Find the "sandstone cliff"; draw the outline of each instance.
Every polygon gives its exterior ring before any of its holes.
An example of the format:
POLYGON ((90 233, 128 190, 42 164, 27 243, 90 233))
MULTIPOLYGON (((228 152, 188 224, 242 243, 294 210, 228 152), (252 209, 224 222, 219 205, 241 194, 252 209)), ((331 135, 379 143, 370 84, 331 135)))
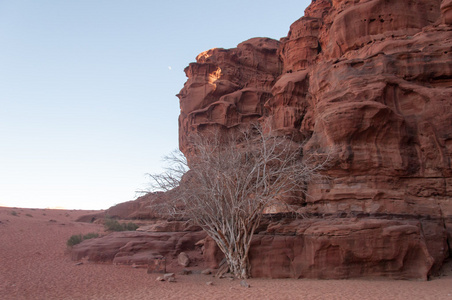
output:
POLYGON ((402 278, 426 278, 428 274, 435 273, 449 255, 452 238, 452 3, 448 0, 389 1, 385 0, 316 0, 305 10, 305 16, 293 23, 287 36, 279 41, 266 38, 254 38, 239 44, 235 49, 213 49, 203 52, 185 70, 188 80, 178 96, 180 100, 180 149, 190 157, 190 146, 186 138, 192 131, 225 130, 254 121, 270 119, 275 129, 306 143, 305 150, 312 153, 330 148, 336 149, 333 166, 326 173, 332 180, 309 184, 309 195, 300 208, 306 213, 324 217, 323 223, 312 230, 310 222, 302 222, 285 233, 267 231, 257 237, 252 258, 254 276, 277 276, 338 278, 376 274, 402 278), (283 264, 275 263, 273 270, 258 270, 270 261, 287 261, 283 264), (292 250, 278 252, 281 243, 292 250), (284 265, 284 271, 277 265, 284 265))
MULTIPOLYGON (((255 236, 250 252, 251 272, 253 277, 342 278, 369 276, 386 276, 392 278, 425 279, 437 273, 452 251, 452 0, 428 0, 393 1, 385 0, 314 0, 303 17, 293 23, 287 36, 278 41, 266 38, 254 38, 241 43, 235 49, 213 49, 203 52, 185 70, 188 79, 178 96, 180 100, 179 134, 180 148, 188 158, 192 155, 187 137, 192 132, 226 131, 251 122, 270 120, 274 129, 305 143, 305 153, 314 153, 334 148, 333 164, 325 173, 331 179, 312 183, 308 186, 309 197, 300 200, 298 209, 312 218, 295 219, 283 214, 268 215, 255 236)), ((120 233, 84 242, 75 248, 73 254, 76 259, 88 255, 90 259, 139 264, 156 255, 165 255, 175 261, 180 250, 197 255, 202 251, 205 263, 215 268, 222 258, 211 239, 204 239, 205 234, 179 224, 162 222, 145 229, 142 233, 120 233), (100 258, 98 252, 109 253, 100 258), (203 239, 201 251, 198 239, 203 239)), ((121 204, 108 210, 109 215, 125 218, 155 218, 153 211, 147 205, 150 196, 165 199, 165 194, 150 194, 135 201, 121 204)))

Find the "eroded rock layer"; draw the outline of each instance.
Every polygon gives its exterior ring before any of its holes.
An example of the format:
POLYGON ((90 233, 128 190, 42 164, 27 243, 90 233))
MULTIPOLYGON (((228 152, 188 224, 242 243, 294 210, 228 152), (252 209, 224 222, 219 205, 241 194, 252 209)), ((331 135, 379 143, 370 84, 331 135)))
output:
POLYGON ((192 259, 198 256, 199 249, 195 244, 207 235, 201 231, 130 231, 128 232, 114 232, 99 238, 86 240, 79 244, 74 246, 71 252, 72 260, 79 260, 85 258, 94 262, 112 262, 115 264, 134 264, 138 266, 147 266, 156 258, 165 257, 168 264, 174 263, 177 259, 177 255, 181 252, 185 252, 189 253, 192 259))
POLYGON ((326 173, 331 180, 309 184, 309 196, 300 208, 304 213, 326 217, 313 233, 286 237, 275 231, 256 236, 252 252, 253 274, 257 276, 282 277, 346 278, 350 276, 365 276, 382 275, 404 278, 424 278, 437 271, 450 254, 452 239, 452 3, 448 0, 423 0, 401 1, 375 0, 316 0, 305 10, 305 16, 293 23, 287 36, 279 41, 258 37, 244 42, 233 49, 212 49, 202 53, 185 70, 188 79, 180 94, 180 148, 188 156, 192 155, 187 137, 192 132, 226 130, 251 122, 270 120, 274 129, 284 134, 289 134, 305 144, 305 154, 332 150, 334 160, 326 173), (285 252, 289 244, 292 253, 286 257, 278 252, 285 252), (278 259, 288 260, 277 264, 278 259), (396 256, 394 248, 401 251, 396 256), (271 264, 271 269, 261 269, 271 264))

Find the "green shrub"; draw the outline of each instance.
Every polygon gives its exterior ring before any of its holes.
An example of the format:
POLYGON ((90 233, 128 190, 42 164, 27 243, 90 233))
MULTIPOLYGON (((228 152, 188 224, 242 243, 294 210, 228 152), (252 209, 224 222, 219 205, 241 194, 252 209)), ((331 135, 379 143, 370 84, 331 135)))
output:
POLYGON ((71 247, 80 243, 84 240, 95 238, 97 238, 99 235, 96 233, 89 233, 82 236, 82 234, 74 235, 73 235, 69 238, 67 242, 67 246, 71 247))
POLYGON ((109 217, 106 217, 104 221, 104 225, 106 229, 106 230, 113 231, 134 231, 139 227, 137 224, 130 222, 126 224, 127 223, 120 223, 116 220, 109 217))
POLYGON ((105 218, 104 225, 106 229, 106 230, 115 231, 123 231, 123 227, 121 225, 117 220, 110 218, 105 218))
POLYGON ((34 217, 32 215, 27 213, 26 216, 29 217, 34 217))
POLYGON ((73 235, 69 238, 67 242, 67 246, 71 247, 82 242, 83 240, 83 238, 81 234, 77 234, 79 235, 73 235))
POLYGON ((130 223, 124 224, 121 225, 125 226, 125 230, 130 231, 136 231, 136 230, 139 226, 136 224, 132 222, 128 222, 130 223))
POLYGON ((16 211, 12 211, 11 214, 13 216, 18 216, 17 212, 16 211))
POLYGON ((85 240, 99 237, 100 236, 96 233, 89 233, 83 236, 83 240, 85 240))

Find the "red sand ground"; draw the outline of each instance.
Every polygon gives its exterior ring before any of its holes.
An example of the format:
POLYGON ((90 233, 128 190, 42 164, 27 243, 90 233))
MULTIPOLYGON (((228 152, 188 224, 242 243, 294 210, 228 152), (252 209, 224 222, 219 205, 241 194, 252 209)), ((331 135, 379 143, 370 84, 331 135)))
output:
POLYGON ((410 281, 395 281, 383 279, 323 280, 302 280, 286 279, 282 280, 260 279, 249 279, 250 288, 241 287, 238 280, 219 279, 204 275, 177 276, 177 283, 154 281, 159 274, 147 274, 145 269, 136 269, 129 266, 116 266, 108 264, 96 264, 86 263, 78 265, 70 259, 66 245, 67 239, 74 234, 94 232, 103 233, 102 225, 73 222, 77 217, 92 212, 90 211, 8 208, 0 207, 0 299, 405 299, 452 299, 452 276, 447 276, 426 282, 410 281), (207 281, 213 281, 213 286, 206 285, 207 281), (18 215, 12 216, 13 211, 18 215))

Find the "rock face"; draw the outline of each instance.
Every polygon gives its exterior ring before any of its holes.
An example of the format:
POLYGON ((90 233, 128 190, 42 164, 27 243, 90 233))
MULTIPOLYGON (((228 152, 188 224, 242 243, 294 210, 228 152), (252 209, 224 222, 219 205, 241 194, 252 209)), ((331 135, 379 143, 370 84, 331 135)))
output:
POLYGON ((101 220, 108 216, 117 219, 122 219, 127 220, 131 219, 138 220, 144 219, 146 220, 153 219, 157 219, 158 215, 155 211, 150 208, 151 201, 157 201, 155 202, 164 201, 169 196, 164 193, 160 192, 154 193, 149 193, 134 200, 121 203, 117 204, 102 212, 88 215, 84 215, 77 219, 78 222, 93 222, 100 219, 101 220))
POLYGON ((146 266, 155 258, 165 257, 168 265, 173 263, 177 264, 178 256, 181 252, 185 252, 193 258, 200 258, 199 249, 195 246, 196 242, 205 238, 206 234, 202 231, 190 232, 153 232, 131 231, 129 232, 114 232, 100 238, 86 240, 79 244, 74 246, 71 252, 72 260, 79 260, 86 257, 89 261, 98 262, 112 262, 116 264, 131 264, 146 266))
POLYGON ((180 148, 186 155, 190 155, 187 138, 191 131, 213 130, 230 128, 246 122, 255 121, 264 114, 264 105, 272 96, 271 91, 272 85, 281 72, 282 65, 277 54, 279 42, 266 38, 254 38, 239 44, 236 49, 212 49, 197 55, 197 63, 191 63, 185 70, 188 79, 178 96, 180 100, 181 111, 179 119, 180 129, 179 134, 180 148))
MULTIPOLYGON (((249 255, 251 266, 251 273, 252 277, 287 278, 341 279, 372 276, 383 276, 395 279, 419 279, 426 280, 434 267, 435 261, 443 260, 449 250, 443 244, 446 236, 443 226, 435 220, 393 219, 369 217, 361 218, 339 218, 335 217, 298 219, 283 217, 269 222, 265 220, 259 231, 253 238, 249 255)), ((218 255, 219 249, 210 238, 206 238, 204 258, 210 268, 217 268, 223 257, 218 255)))
POLYGON ((259 234, 253 241, 250 256, 252 267, 252 276, 278 278, 284 277, 332 279, 368 276, 385 276, 396 279, 420 278, 425 279, 434 262, 430 254, 425 240, 419 238, 422 228, 419 222, 409 221, 369 219, 337 219, 335 220, 311 220, 295 221, 284 226, 278 224, 273 228, 269 228, 267 234, 259 234))
POLYGON ((212 49, 202 53, 185 70, 188 80, 179 95, 181 109, 180 120, 180 148, 189 158, 192 154, 187 136, 192 132, 222 131, 259 120, 271 120, 274 129, 283 134, 289 134, 305 144, 305 153, 314 153, 327 149, 335 149, 332 166, 325 172, 331 180, 309 184, 309 195, 302 207, 303 212, 325 218, 314 223, 298 223, 293 229, 294 235, 268 230, 256 236, 251 253, 252 272, 253 276, 286 277, 338 278, 381 275, 396 278, 426 278, 437 271, 450 254, 452 239, 452 3, 448 0, 389 1, 385 0, 316 0, 305 10, 305 16, 293 23, 287 36, 279 41, 263 38, 254 38, 240 44, 234 49, 212 49))

